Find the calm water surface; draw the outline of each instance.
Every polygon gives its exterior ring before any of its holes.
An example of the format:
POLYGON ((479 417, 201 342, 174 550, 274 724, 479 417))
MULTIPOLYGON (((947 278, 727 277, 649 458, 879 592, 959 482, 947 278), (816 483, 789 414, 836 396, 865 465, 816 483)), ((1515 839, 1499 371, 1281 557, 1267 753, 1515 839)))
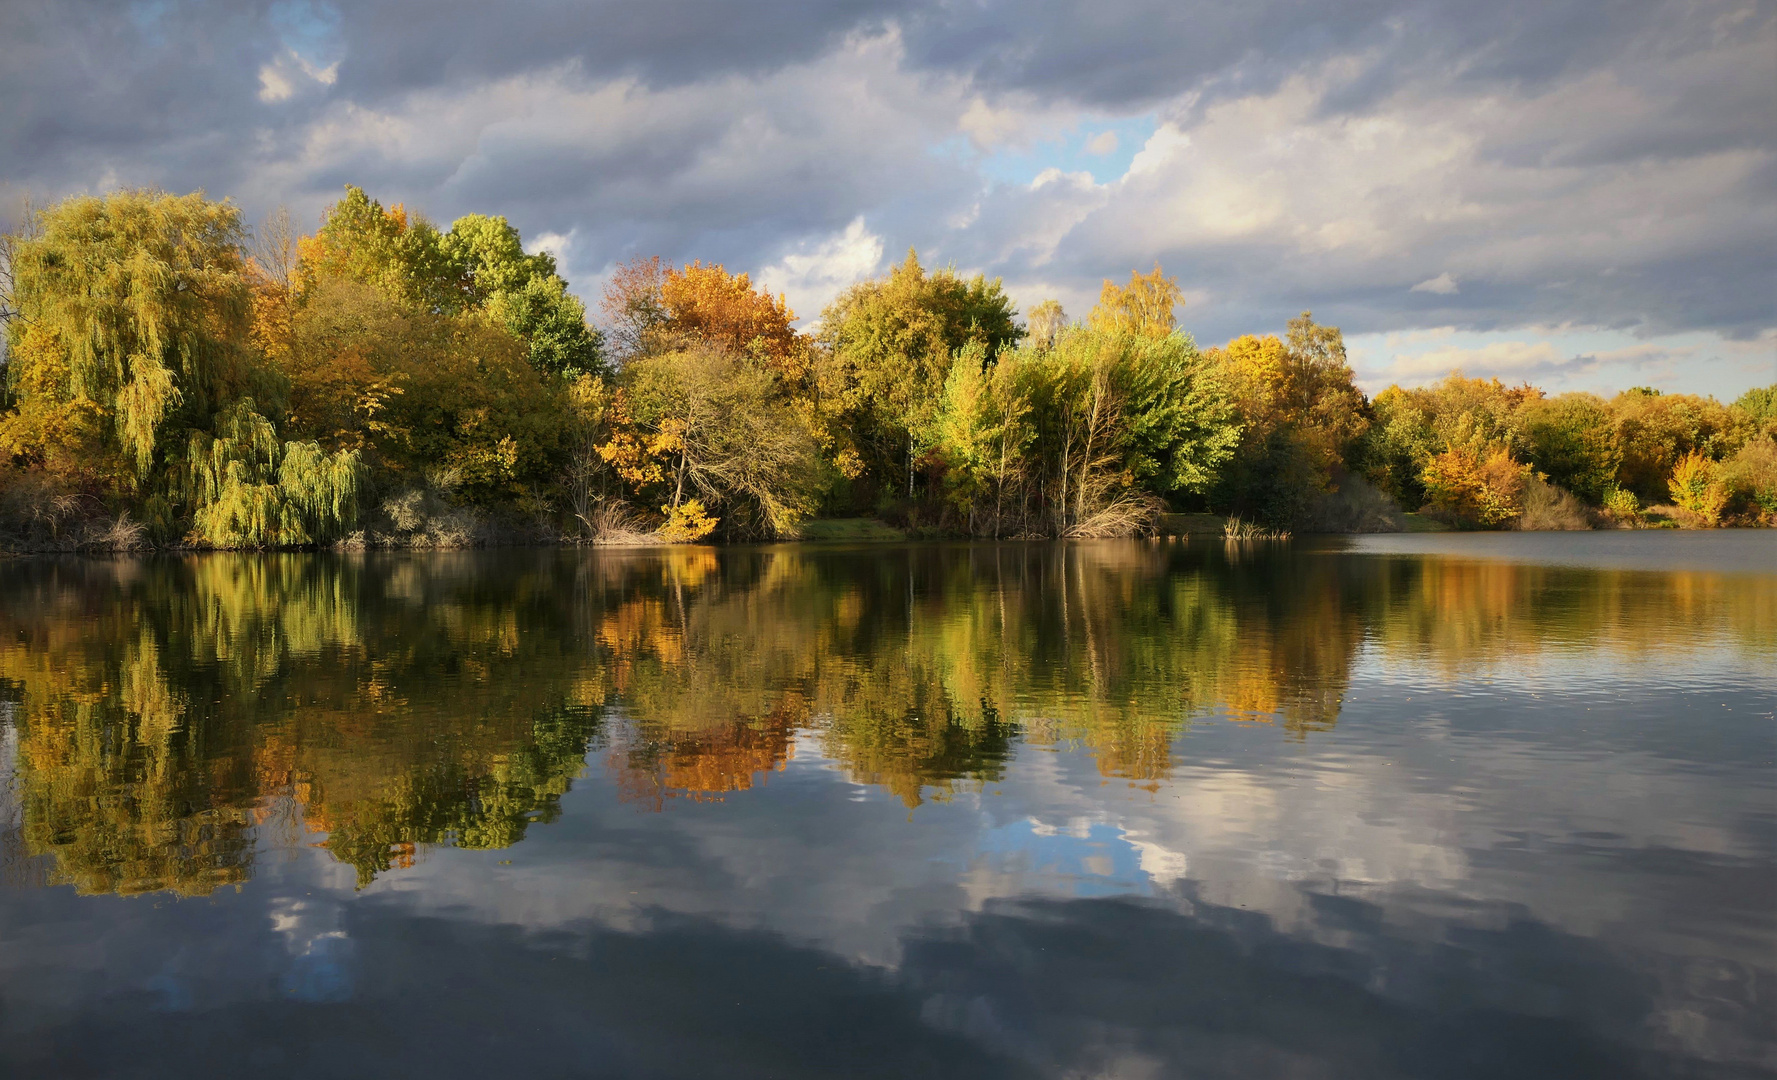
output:
POLYGON ((1218 541, 339 556, 237 556, 0 563, 0 1075, 28 1077, 866 1077, 1752 1077, 1777 1070, 1777 534, 1401 536, 1232 548, 1218 541))

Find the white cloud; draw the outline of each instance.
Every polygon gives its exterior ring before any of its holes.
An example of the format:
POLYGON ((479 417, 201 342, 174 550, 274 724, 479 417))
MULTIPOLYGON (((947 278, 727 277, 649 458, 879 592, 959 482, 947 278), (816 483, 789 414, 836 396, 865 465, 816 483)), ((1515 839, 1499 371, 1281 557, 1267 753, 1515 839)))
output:
POLYGON ((548 253, 556 259, 558 264, 565 261, 567 253, 573 241, 574 229, 566 234, 547 232, 536 235, 526 246, 531 254, 548 253))
POLYGON ((260 100, 268 103, 286 100, 294 94, 294 87, 286 72, 275 64, 265 64, 259 70, 260 91, 258 96, 260 100))
POLYGON ((990 106, 983 98, 976 96, 970 103, 959 119, 957 127, 980 148, 991 148, 1011 142, 1029 131, 1029 121, 1020 111, 1010 108, 990 106))
POLYGON ((1087 153, 1094 155, 1105 155, 1115 152, 1119 145, 1119 138, 1116 132, 1107 130, 1091 137, 1084 143, 1084 148, 1087 153))
POLYGON ((816 317, 828 299, 851 284, 875 273, 883 261, 884 245, 881 237, 869 231, 863 217, 851 221, 844 230, 817 243, 786 255, 776 263, 761 270, 757 276, 760 284, 772 291, 784 294, 792 309, 806 319, 816 317))
POLYGON ((316 87, 332 86, 337 82, 338 62, 322 67, 312 64, 293 50, 286 49, 272 61, 261 66, 258 72, 260 88, 258 95, 260 101, 270 103, 286 101, 300 92, 316 87))
POLYGON ((1411 287, 1410 292, 1423 292, 1441 295, 1454 295, 1460 291, 1456 282, 1450 273, 1446 271, 1434 278, 1422 281, 1411 287))
POLYGON ((1174 161, 1191 146, 1192 138, 1170 122, 1159 125, 1140 150, 1133 156, 1129 171, 1130 175, 1156 172, 1168 163, 1174 161))
POLYGON ((1546 371, 1568 364, 1575 358, 1564 357, 1550 342, 1502 341, 1475 348, 1448 345, 1417 354, 1397 356, 1389 369, 1398 379, 1417 376, 1442 376, 1458 368, 1470 376, 1525 375, 1546 371))

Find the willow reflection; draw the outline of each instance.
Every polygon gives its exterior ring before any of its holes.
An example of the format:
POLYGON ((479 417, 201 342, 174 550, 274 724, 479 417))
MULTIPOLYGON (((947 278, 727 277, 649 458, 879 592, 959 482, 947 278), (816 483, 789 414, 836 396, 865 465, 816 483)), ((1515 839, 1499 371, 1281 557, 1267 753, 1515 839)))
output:
POLYGON ((1208 717, 1275 725, 1294 739, 1334 726, 1359 652, 1370 647, 1450 673, 1575 647, 1667 652, 1686 645, 1761 648, 1777 628, 1777 592, 1767 580, 1698 573, 1601 572, 1415 557, 1355 558, 1276 546, 1230 558, 1220 547, 1110 543, 947 546, 832 551, 804 548, 376 557, 232 556, 117 562, 19 562, 0 569, 0 700, 8 703, 12 771, 7 849, 46 861, 46 879, 88 892, 207 891, 246 880, 265 830, 304 831, 368 882, 438 844, 502 849, 560 813, 560 801, 591 758, 638 808, 727 797, 760 784, 806 746, 861 783, 881 786, 911 806, 1004 776, 1020 745, 1082 745, 1106 776, 1152 786, 1168 777, 1187 725, 1208 717))

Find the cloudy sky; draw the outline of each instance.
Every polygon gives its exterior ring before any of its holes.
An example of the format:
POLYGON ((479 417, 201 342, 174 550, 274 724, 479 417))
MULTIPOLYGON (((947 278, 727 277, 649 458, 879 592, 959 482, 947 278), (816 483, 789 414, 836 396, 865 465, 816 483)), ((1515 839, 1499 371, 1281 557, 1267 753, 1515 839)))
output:
POLYGON ((556 251, 577 291, 592 299, 613 263, 639 253, 719 261, 771 285, 811 318, 835 291, 917 247, 924 261, 1001 276, 1022 308, 1050 296, 1083 316, 1103 279, 1161 262, 1186 289, 1182 323, 1207 345, 1243 332, 1276 332, 1299 310, 1344 328, 1365 386, 1423 382, 1453 367, 1563 389, 1650 385, 1731 395, 1777 380, 1777 3, 1772 0, 1248 0, 1020 0, 650 0, 370 0, 338 5, 310 0, 0 0, 0 202, 147 184, 234 197, 254 220, 282 204, 307 223, 350 182, 444 222, 470 210, 507 215, 532 243, 556 251))

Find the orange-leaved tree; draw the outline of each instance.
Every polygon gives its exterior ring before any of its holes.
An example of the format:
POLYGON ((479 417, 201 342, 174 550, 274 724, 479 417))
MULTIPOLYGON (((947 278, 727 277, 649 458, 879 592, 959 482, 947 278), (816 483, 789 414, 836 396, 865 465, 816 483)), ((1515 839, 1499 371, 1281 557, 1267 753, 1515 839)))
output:
POLYGON ((1484 450, 1471 446, 1458 446, 1434 456, 1424 470, 1422 481, 1433 511, 1456 524, 1468 527, 1495 528, 1507 527, 1523 513, 1523 494, 1530 477, 1530 468, 1515 460, 1504 448, 1484 450))
POLYGON ((752 358, 788 382, 799 383, 808 372, 811 358, 807 340, 792 327, 796 317, 781 294, 775 297, 763 289, 755 289, 747 273, 729 274, 722 265, 694 262, 683 268, 666 267, 659 291, 668 329, 752 358))

